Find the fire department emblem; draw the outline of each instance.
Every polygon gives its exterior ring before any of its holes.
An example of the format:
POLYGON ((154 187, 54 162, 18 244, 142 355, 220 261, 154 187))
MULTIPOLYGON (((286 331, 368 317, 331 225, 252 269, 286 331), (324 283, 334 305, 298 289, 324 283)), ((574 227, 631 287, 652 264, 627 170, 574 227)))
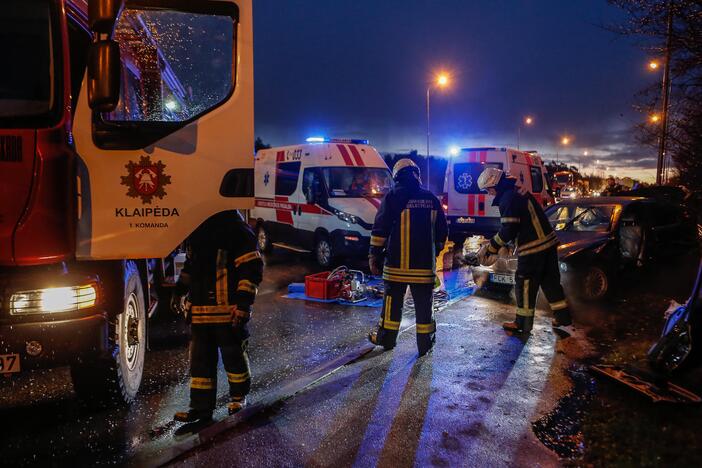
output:
POLYGON ((121 184, 128 187, 127 195, 134 198, 140 197, 143 204, 151 204, 153 197, 161 199, 167 194, 163 186, 171 184, 171 176, 164 174, 165 165, 160 160, 156 163, 152 163, 150 156, 142 156, 137 164, 131 160, 125 167, 129 174, 125 176, 121 176, 121 184))

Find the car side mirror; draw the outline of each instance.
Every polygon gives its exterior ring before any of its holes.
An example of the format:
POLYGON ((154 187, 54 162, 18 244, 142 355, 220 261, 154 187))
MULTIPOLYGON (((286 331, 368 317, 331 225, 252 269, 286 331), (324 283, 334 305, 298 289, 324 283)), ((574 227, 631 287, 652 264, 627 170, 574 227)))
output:
POLYGON ((120 91, 120 53, 119 46, 115 41, 109 40, 102 40, 96 42, 91 45, 88 64, 88 100, 90 108, 94 111, 99 112, 110 112, 114 110, 118 104, 120 91))

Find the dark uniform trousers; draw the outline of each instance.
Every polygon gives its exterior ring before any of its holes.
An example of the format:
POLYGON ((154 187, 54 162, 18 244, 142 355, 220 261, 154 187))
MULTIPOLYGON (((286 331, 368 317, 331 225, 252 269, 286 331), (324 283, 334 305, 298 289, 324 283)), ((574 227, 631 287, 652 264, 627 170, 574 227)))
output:
POLYGON ((534 317, 537 295, 540 287, 545 295, 553 312, 555 313, 569 309, 560 280, 560 275, 557 248, 553 246, 545 251, 518 257, 518 263, 515 280, 515 291, 517 306, 517 315, 528 317, 534 317))
POLYGON ((430 349, 435 338, 436 325, 432 317, 433 313, 433 284, 409 283, 404 283, 385 281, 385 291, 378 332, 378 343, 389 348, 394 346, 398 336, 402 313, 405 294, 409 286, 414 301, 416 320, 417 346, 420 353, 425 353, 430 349))
POLYGON ((190 395, 192 408, 199 410, 214 410, 216 406, 217 380, 218 354, 220 353, 229 384, 229 393, 231 397, 243 397, 247 395, 250 389, 250 372, 248 355, 247 351, 249 335, 245 325, 236 330, 232 327, 231 323, 216 323, 212 324, 192 324, 192 338, 190 350, 191 374, 191 385, 190 395))

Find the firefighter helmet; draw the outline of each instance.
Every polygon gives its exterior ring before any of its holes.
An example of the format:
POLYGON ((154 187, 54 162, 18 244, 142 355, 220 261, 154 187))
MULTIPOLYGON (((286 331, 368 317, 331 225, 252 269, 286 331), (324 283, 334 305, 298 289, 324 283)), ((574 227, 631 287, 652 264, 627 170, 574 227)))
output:
POLYGON ((398 161, 394 165, 392 173, 393 179, 396 180, 401 173, 405 171, 410 170, 414 171, 420 177, 420 169, 411 159, 407 158, 403 158, 398 161))
POLYGON ((485 190, 489 188, 493 188, 497 186, 502 177, 504 173, 501 169, 488 167, 481 173, 478 179, 478 186, 481 190, 485 190))

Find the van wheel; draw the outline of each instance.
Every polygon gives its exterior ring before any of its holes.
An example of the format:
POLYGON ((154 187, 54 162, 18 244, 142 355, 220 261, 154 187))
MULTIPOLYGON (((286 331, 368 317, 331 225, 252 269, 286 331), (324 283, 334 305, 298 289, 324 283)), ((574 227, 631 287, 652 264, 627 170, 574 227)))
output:
POLYGON ((590 301, 595 301, 604 299, 608 294, 610 287, 610 279, 606 272, 602 267, 595 265, 589 267, 582 279, 582 283, 581 292, 583 299, 590 301))
POLYGON ((262 223, 257 226, 257 240, 259 252, 260 251, 264 253, 269 253, 272 249, 272 243, 268 231, 264 227, 262 223))
POLYGON ((314 251, 315 257, 317 262, 321 267, 326 268, 331 266, 333 262, 333 253, 331 243, 328 236, 325 234, 320 234, 317 238, 314 251))
POLYGON ((110 326, 111 331, 110 343, 112 351, 109 358, 93 362, 75 364, 71 366, 71 375, 75 391, 81 399, 108 404, 127 405, 133 402, 139 389, 143 374, 146 348, 146 313, 141 280, 136 264, 130 261, 125 264, 125 293, 121 312, 110 326))

